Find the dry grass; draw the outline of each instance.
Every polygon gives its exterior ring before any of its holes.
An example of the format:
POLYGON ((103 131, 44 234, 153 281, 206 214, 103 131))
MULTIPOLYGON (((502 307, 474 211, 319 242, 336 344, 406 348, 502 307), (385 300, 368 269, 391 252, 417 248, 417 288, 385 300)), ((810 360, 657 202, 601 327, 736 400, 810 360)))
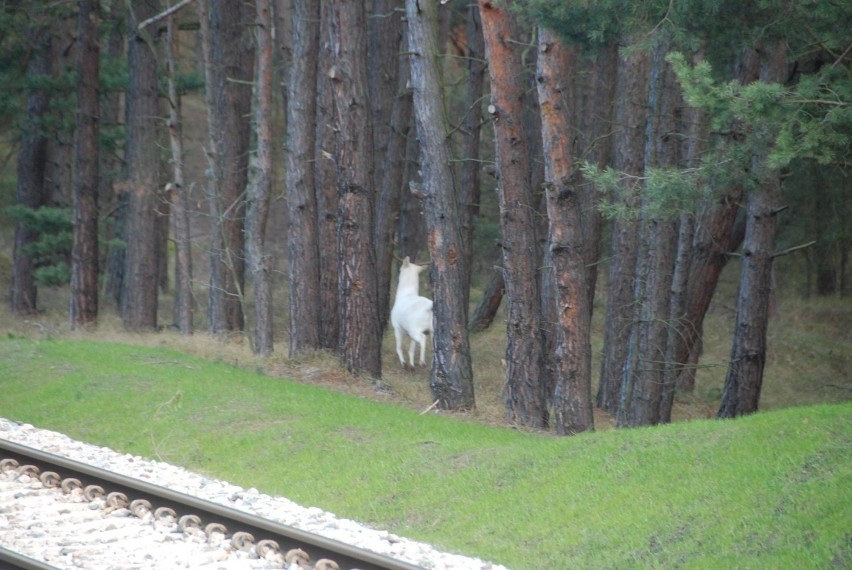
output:
MULTIPOLYGON (((383 381, 393 392, 376 391, 371 380, 354 377, 341 369, 335 356, 321 351, 291 359, 287 357, 285 300, 277 302, 275 320, 277 327, 275 353, 265 360, 253 355, 245 335, 236 335, 224 344, 201 331, 187 338, 168 328, 157 334, 134 334, 124 330, 112 307, 103 307, 97 328, 83 332, 69 331, 66 312, 68 293, 66 289, 42 289, 39 300, 45 311, 33 318, 15 320, 6 312, 0 313, 0 332, 31 337, 73 337, 176 349, 198 357, 250 369, 275 377, 285 377, 374 400, 395 403, 421 412, 432 405, 428 370, 404 371, 396 358, 392 331, 389 326, 383 341, 383 381)), ((807 301, 788 299, 780 303, 769 329, 769 352, 761 408, 767 410, 812 403, 845 401, 852 398, 852 350, 852 303, 832 299, 807 301)), ((737 273, 732 269, 724 276, 719 295, 708 315, 705 327, 705 347, 694 393, 677 395, 673 411, 674 422, 714 417, 719 402, 726 372, 734 314, 732 297, 737 273)), ((503 398, 504 371, 501 362, 505 352, 505 323, 502 311, 489 329, 470 337, 477 409, 465 415, 469 419, 491 425, 506 425, 503 398)), ((602 344, 604 305, 598 300, 593 321, 593 391, 596 390, 602 344)), ((604 430, 614 427, 613 417, 596 410, 595 429, 604 430)), ((171 298, 161 297, 161 322, 170 322, 171 298)), ((475 303, 480 292, 475 291, 472 297, 475 303)))

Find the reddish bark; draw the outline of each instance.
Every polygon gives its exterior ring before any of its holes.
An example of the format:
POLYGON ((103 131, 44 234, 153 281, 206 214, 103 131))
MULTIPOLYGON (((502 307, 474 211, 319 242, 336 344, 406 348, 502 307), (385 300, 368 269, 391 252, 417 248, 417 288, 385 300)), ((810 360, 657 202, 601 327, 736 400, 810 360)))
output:
POLYGON ((585 260, 587 250, 584 239, 582 201, 572 178, 573 158, 566 133, 570 131, 569 114, 574 108, 573 75, 576 64, 576 52, 563 46, 553 33, 541 29, 539 36, 538 72, 537 78, 541 118, 549 235, 548 243, 553 269, 549 274, 554 280, 555 309, 555 355, 556 377, 553 399, 553 409, 557 433, 567 435, 594 429, 593 404, 591 390, 590 298, 587 291, 585 260))
POLYGON ((545 364, 540 295, 540 272, 541 260, 538 254, 537 217, 537 201, 530 185, 530 174, 533 170, 525 140, 525 93, 528 86, 518 79, 525 75, 522 63, 522 44, 516 40, 515 22, 508 7, 488 0, 480 0, 479 4, 490 74, 497 166, 499 173, 498 191, 502 236, 507 325, 506 374, 504 399, 508 418, 512 421, 535 428, 545 427, 548 423, 547 394, 548 381, 545 364))

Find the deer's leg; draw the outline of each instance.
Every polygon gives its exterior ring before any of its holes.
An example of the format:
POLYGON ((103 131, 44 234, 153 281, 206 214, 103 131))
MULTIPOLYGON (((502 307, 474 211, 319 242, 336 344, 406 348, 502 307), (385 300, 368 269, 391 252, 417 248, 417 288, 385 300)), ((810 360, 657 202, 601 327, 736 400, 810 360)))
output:
POLYGON ((424 333, 421 332, 416 334, 412 337, 412 343, 410 353, 410 358, 413 367, 414 360, 414 356, 415 342, 420 345, 420 364, 424 366, 426 365, 425 357, 426 341, 427 339, 424 333))
POLYGON ((398 355, 401 364, 405 369, 405 365, 406 366, 402 348, 403 340, 403 331, 399 328, 394 327, 395 338, 396 342, 396 351, 398 355))
POLYGON ((424 334, 421 342, 420 359, 421 365, 426 366, 426 359, 425 357, 426 353, 427 343, 430 339, 430 336, 424 334))
POLYGON ((410 336, 409 338, 410 342, 409 347, 409 361, 412 368, 415 368, 415 362, 414 357, 415 359, 416 342, 415 338, 410 336))

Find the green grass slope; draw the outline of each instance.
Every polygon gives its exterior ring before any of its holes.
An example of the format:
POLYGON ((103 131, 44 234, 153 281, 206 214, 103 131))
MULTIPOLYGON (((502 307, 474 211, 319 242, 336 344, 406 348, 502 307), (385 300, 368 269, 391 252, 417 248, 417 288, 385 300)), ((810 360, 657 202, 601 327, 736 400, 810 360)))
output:
POLYGON ((850 568, 852 560, 852 403, 793 408, 729 421, 696 421, 644 429, 609 431, 562 438, 488 426, 438 414, 421 415, 410 410, 202 360, 164 349, 84 341, 8 339, 0 341, 0 417, 55 430, 88 442, 168 462, 294 500, 447 549, 502 563, 516 570, 550 568, 850 568))

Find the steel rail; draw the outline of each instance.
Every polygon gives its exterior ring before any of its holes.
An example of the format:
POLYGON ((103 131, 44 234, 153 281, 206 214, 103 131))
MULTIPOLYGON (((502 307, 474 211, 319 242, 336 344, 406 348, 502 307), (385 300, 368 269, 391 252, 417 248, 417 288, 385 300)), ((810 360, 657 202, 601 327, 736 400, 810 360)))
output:
POLYGON ((72 478, 79 479, 83 486, 100 485, 107 493, 115 492, 123 493, 129 500, 142 499, 149 501, 154 509, 161 507, 171 508, 179 518, 184 515, 195 515, 200 517, 204 524, 219 523, 227 527, 229 536, 239 531, 251 533, 255 541, 272 540, 278 544, 282 553, 295 549, 303 549, 313 561, 325 558, 332 560, 338 564, 341 570, 417 570, 421 567, 384 555, 363 549, 222 505, 69 459, 0 438, 0 459, 10 458, 22 465, 32 465, 42 471, 54 471, 63 479, 72 478))
POLYGON ((4 570, 58 570, 56 567, 35 559, 30 558, 24 555, 0 546, 0 567, 4 570))

